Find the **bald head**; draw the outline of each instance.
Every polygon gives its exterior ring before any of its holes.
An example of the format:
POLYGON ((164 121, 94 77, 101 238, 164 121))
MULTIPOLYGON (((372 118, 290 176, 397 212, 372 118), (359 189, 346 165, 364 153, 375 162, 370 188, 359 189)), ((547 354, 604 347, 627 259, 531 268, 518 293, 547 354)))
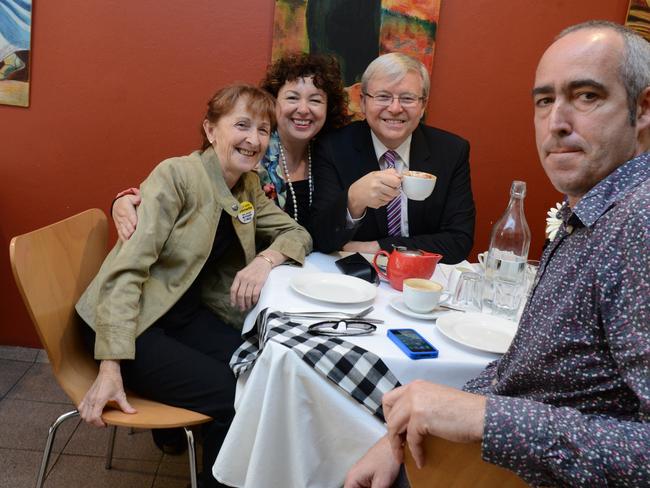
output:
POLYGON ((616 32, 609 30, 587 28, 571 32, 556 39, 543 54, 537 67, 535 85, 533 95, 542 92, 548 92, 556 88, 552 85, 561 79, 563 74, 567 75, 573 85, 582 81, 588 84, 597 84, 600 77, 613 74, 624 91, 623 81, 619 74, 624 52, 623 40, 616 32))

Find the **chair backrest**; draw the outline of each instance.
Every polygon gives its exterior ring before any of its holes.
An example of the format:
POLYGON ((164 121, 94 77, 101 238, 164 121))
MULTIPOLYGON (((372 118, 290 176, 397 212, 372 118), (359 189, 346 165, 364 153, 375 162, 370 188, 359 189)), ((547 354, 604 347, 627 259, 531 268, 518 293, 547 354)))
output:
POLYGON ((69 218, 26 234, 14 237, 10 244, 10 257, 12 269, 17 286, 47 354, 57 381, 77 406, 97 375, 97 365, 85 348, 80 336, 74 307, 80 296, 97 273, 107 253, 108 222, 105 215, 100 209, 90 209, 69 218))
POLYGON ((428 436, 425 441, 425 464, 422 469, 418 469, 409 450, 405 451, 405 464, 407 475, 411 488, 452 487, 463 488, 467 487, 478 488, 510 488, 527 487, 526 483, 512 472, 498 466, 484 462, 481 458, 481 447, 479 443, 468 444, 451 442, 437 437, 428 436))

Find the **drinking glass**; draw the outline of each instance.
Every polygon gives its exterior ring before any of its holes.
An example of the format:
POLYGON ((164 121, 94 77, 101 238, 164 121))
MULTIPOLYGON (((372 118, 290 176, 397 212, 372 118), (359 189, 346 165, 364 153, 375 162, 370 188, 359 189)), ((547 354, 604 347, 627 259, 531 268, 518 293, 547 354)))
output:
POLYGON ((453 305, 461 308, 467 311, 477 312, 481 312, 482 306, 483 282, 483 278, 479 273, 466 271, 462 273, 458 280, 452 302, 453 305))
POLYGON ((524 272, 524 279, 522 297, 516 316, 516 321, 519 322, 526 304, 531 294, 540 262, 539 260, 527 260, 526 266, 524 272))
POLYGON ((535 278, 539 268, 540 262, 539 260, 527 260, 527 264, 525 269, 526 291, 525 295, 527 298, 529 294, 535 281, 535 278))
POLYGON ((526 282, 515 282, 497 278, 492 281, 493 293, 492 305, 491 309, 493 314, 501 315, 507 318, 513 319, 517 316, 519 308, 522 303, 522 296, 524 295, 526 282))

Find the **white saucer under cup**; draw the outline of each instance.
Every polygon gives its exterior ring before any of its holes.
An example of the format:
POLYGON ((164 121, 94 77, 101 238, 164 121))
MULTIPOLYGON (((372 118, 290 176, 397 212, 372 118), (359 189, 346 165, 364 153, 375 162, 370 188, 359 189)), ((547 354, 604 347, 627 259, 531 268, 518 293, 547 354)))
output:
POLYGON ((430 312, 422 314, 415 312, 410 309, 405 305, 401 296, 393 298, 389 303, 392 308, 399 313, 414 319, 424 320, 431 321, 435 320, 441 316, 446 314, 451 313, 449 309, 436 308, 430 312))

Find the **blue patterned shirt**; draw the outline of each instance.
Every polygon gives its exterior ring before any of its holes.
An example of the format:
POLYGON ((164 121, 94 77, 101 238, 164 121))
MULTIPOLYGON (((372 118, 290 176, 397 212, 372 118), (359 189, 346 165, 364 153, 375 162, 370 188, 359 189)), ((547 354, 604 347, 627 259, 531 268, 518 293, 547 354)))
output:
POLYGON ((646 152, 621 166, 591 189, 572 210, 566 204, 558 214, 564 220, 557 235, 544 252, 536 280, 522 316, 517 334, 509 350, 501 359, 490 364, 482 374, 465 386, 465 390, 487 395, 485 426, 482 450, 484 459, 515 471, 529 483, 536 485, 597 487, 609 485, 636 487, 650 486, 650 155, 646 152))
POLYGON ((277 131, 273 131, 271 135, 268 148, 263 158, 255 169, 260 179, 262 187, 267 197, 273 200, 280 208, 285 209, 287 198, 287 187, 286 183, 282 177, 280 161, 280 139, 277 131))

